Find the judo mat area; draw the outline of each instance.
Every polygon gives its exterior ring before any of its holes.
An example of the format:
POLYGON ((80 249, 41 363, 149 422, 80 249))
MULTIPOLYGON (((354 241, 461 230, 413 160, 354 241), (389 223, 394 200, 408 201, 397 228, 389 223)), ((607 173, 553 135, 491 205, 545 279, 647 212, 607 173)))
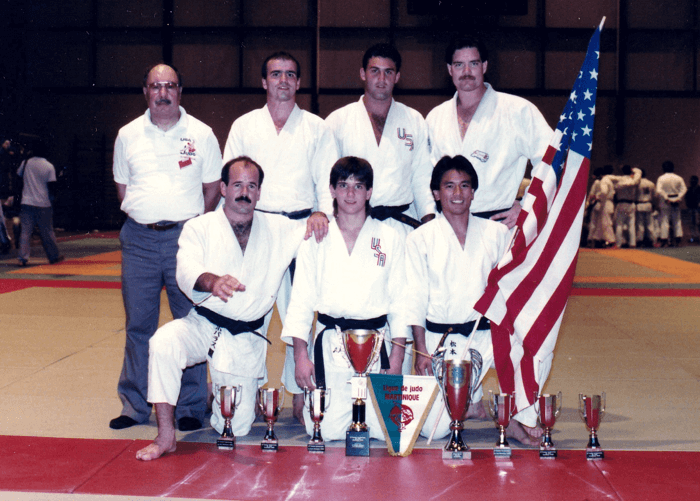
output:
MULTIPOLYGON (((557 460, 539 460, 538 450, 509 438, 514 453, 510 460, 495 460, 492 451, 498 434, 492 421, 467 420, 463 437, 473 451, 471 461, 442 461, 440 452, 446 441, 419 439, 410 457, 390 457, 385 443, 372 440, 370 458, 345 457, 344 442, 328 442, 324 455, 306 452, 307 433, 292 419, 290 394, 275 429, 280 441, 279 453, 262 452, 259 447, 266 425, 259 419, 248 436, 238 438, 235 452, 216 449, 217 433, 207 425, 201 430, 178 434, 178 451, 148 463, 137 461, 134 454, 156 436, 155 413, 148 424, 118 431, 108 428, 109 420, 120 415, 121 405, 115 389, 122 363, 125 336, 120 284, 120 254, 117 233, 96 233, 61 237, 58 245, 67 260, 50 266, 38 242, 33 248, 29 267, 17 267, 16 250, 0 260, 0 500, 121 500, 165 498, 208 499, 463 499, 474 495, 480 498, 595 500, 700 499, 700 439, 696 427, 700 405, 700 246, 644 250, 580 250, 574 287, 561 328, 550 377, 543 392, 563 394, 563 408, 551 435, 560 452, 557 460), (606 459, 587 462, 584 453, 589 434, 579 416, 578 393, 597 394, 606 392, 607 408, 598 434, 606 459)), ((270 330, 269 387, 279 387, 284 354, 277 314, 270 330)), ((499 391, 493 369, 484 383, 484 390, 499 391)), ((166 296, 162 295, 161 323, 170 320, 166 296)))

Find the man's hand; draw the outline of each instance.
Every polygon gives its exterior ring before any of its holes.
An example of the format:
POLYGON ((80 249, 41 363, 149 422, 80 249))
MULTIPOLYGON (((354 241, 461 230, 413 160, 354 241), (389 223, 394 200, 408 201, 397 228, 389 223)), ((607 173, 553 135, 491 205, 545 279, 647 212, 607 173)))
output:
POLYGON ((386 372, 388 374, 400 375, 402 372, 402 368, 405 352, 405 339, 400 338, 392 341, 392 346, 391 353, 389 357, 389 361, 390 367, 386 372))
POLYGON ((414 364, 416 375, 424 375, 433 376, 431 358, 419 353, 416 353, 415 364, 414 364))
POLYGON ((506 225, 510 230, 514 227, 517 221, 519 215, 522 208, 519 202, 515 201, 511 209, 493 216, 489 219, 496 221, 499 221, 506 225))
POLYGON ((327 236, 329 220, 325 213, 318 211, 311 214, 307 221, 307 228, 304 239, 306 240, 310 238, 313 233, 318 244, 327 236))
POLYGON ((300 388, 304 388, 306 387, 313 391, 316 387, 314 382, 315 378, 315 368, 313 362, 311 362, 308 356, 308 344, 304 341, 295 337, 293 340, 294 350, 295 374, 295 381, 300 388))
POLYGON ((240 292, 245 291, 246 287, 235 278, 229 275, 225 275, 215 279, 212 285, 211 290, 212 295, 226 302, 233 296, 234 292, 240 292))
POLYGON ((415 358, 414 366, 416 375, 433 375, 431 359, 427 354, 427 348, 425 340, 426 336, 424 327, 413 325, 411 327, 413 333, 415 358))

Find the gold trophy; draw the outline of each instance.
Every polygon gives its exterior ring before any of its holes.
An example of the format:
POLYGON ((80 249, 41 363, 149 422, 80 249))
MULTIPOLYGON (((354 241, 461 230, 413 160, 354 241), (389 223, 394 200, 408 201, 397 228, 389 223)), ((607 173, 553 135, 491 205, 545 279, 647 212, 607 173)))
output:
POLYGON ((241 398, 242 385, 236 387, 224 386, 220 387, 221 413, 225 420, 223 432, 217 441, 217 447, 222 450, 235 450, 235 437, 232 431, 231 420, 237 407, 240 404, 241 398))
POLYGON ((267 425, 267 430, 261 444, 261 451, 277 452, 279 444, 278 440, 274 432, 273 427, 283 406, 284 398, 284 385, 281 389, 263 388, 259 388, 259 398, 258 405, 262 412, 267 425))
POLYGON ((369 456, 370 442, 369 428, 365 422, 366 410, 366 405, 364 401, 367 397, 367 374, 378 358, 384 339, 384 331, 357 329, 342 330, 342 341, 345 352, 355 372, 355 376, 351 379, 353 403, 352 412, 352 423, 346 434, 346 456, 369 456))
POLYGON ((538 418, 544 430, 540 447, 540 459, 557 459, 557 450, 554 445, 551 436, 551 432, 556 420, 560 413, 563 401, 561 391, 556 395, 545 394, 539 395, 535 392, 535 407, 538 412, 538 418))
POLYGON ((494 458, 510 458, 513 453, 506 438, 506 431, 515 409, 515 394, 494 394, 489 390, 488 408, 489 412, 499 431, 499 438, 494 449, 494 458))
POLYGON ((433 371, 443 395, 446 408, 451 419, 450 428, 451 434, 442 454, 442 459, 471 459, 471 452, 469 448, 463 441, 461 434, 463 427, 462 422, 466 417, 471 401, 474 388, 480 377, 483 362, 480 353, 474 349, 470 349, 470 361, 464 360, 444 360, 445 351, 436 352, 432 359, 433 371))
POLYGON ((605 412, 605 403, 606 397, 604 391, 601 395, 593 395, 591 396, 579 394, 579 412, 581 417, 590 433, 589 441, 586 450, 586 460, 599 460, 604 459, 604 452, 598 440, 597 432, 605 412))
POLYGON ((307 445, 308 452, 315 452, 320 453, 325 452, 325 443, 321 433, 320 425, 326 409, 330 403, 330 389, 323 389, 317 388, 310 391, 308 387, 304 387, 304 398, 313 423, 313 431, 312 436, 307 445))

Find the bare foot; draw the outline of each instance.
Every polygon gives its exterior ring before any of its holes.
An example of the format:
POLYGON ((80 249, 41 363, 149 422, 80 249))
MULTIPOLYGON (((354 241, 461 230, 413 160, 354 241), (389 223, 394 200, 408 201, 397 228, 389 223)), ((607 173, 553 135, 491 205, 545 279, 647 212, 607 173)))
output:
POLYGON ((305 424, 303 411, 304 405, 304 394, 293 394, 293 415, 296 420, 303 426, 305 424))
POLYGON ((174 436, 172 441, 166 440, 160 441, 160 437, 157 437, 154 442, 136 453, 136 458, 140 460, 147 461, 153 460, 158 458, 164 454, 174 452, 176 449, 176 442, 174 436))
POLYGON ((533 428, 524 425, 515 420, 511 420, 509 425, 507 428, 507 435, 512 438, 520 441, 523 445, 536 446, 540 444, 543 431, 541 427, 537 426, 533 428))
POLYGON ((467 419, 472 419, 487 420, 487 413, 484 406, 484 401, 482 400, 470 406, 467 413, 467 419))

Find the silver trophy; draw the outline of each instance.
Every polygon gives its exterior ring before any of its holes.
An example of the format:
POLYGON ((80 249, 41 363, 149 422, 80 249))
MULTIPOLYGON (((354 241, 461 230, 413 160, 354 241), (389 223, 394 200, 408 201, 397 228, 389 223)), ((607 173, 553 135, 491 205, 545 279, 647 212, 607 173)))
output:
POLYGON ((261 444, 261 450, 271 452, 278 452, 279 443, 273 428, 276 421, 283 406, 285 393, 283 385, 281 389, 263 388, 259 388, 259 398, 258 405, 261 410, 267 425, 267 430, 261 444))
POLYGON ((540 446, 540 459, 557 459, 557 451, 551 437, 551 432, 556 420, 560 413, 563 401, 561 391, 556 395, 544 394, 540 395, 535 391, 535 408, 538 412, 538 418, 543 428, 543 434, 540 446))
POLYGON ((441 349, 442 339, 432 358, 433 371, 441 390, 448 413, 451 419, 450 428, 451 434, 442 454, 443 459, 471 459, 471 452, 468 446, 463 442, 461 434, 463 427, 462 422, 466 417, 476 384, 479 380, 484 362, 479 352, 473 349, 469 349, 470 361, 462 360, 444 360, 445 350, 441 349))
POLYGON ((313 431, 312 436, 307 445, 308 452, 325 452, 325 442, 321 434, 320 425, 327 407, 329 406, 331 393, 330 389, 323 389, 317 388, 310 391, 308 387, 304 387, 304 399, 310 414, 311 419, 313 423, 313 431))
POLYGON ((217 441, 217 448, 224 450, 235 450, 235 437, 232 430, 231 420, 241 400, 242 385, 236 387, 224 386, 220 387, 221 412, 222 416, 225 420, 223 432, 217 441))
POLYGON ((499 458, 510 458, 513 453, 506 438, 506 429, 509 424, 515 409, 515 394, 494 394, 489 390, 488 408, 489 412, 499 431, 499 438, 494 449, 494 457, 499 458))
POLYGON ((593 395, 591 396, 579 394, 579 412, 581 417, 590 433, 589 440, 586 450, 586 460, 597 460, 604 459, 604 452, 598 440, 597 431, 604 416, 605 412, 605 406, 606 396, 604 391, 601 395, 593 395))

